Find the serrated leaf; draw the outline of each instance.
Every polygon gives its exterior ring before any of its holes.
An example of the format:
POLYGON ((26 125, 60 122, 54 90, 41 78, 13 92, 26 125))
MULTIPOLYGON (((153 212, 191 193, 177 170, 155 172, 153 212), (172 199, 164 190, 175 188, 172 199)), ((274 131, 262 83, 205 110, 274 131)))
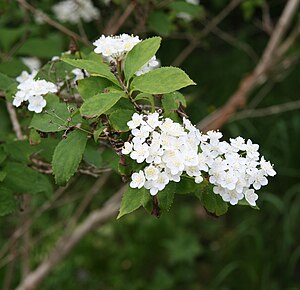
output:
POLYGON ((55 149, 53 156, 52 163, 53 173, 55 177, 55 180, 57 184, 61 185, 65 184, 76 171, 82 159, 84 151, 86 146, 87 140, 87 133, 83 132, 79 130, 74 130, 68 134, 66 138, 59 142, 59 143, 55 149))
POLYGON ((123 93, 119 92, 115 93, 104 93, 98 94, 90 98, 86 101, 84 103, 80 109, 81 115, 86 116, 84 117, 92 118, 97 117, 104 113, 115 105, 124 95, 123 93))
POLYGON ((168 112, 173 111, 178 109, 181 103, 185 108, 186 106, 186 101, 184 97, 181 93, 177 92, 173 92, 171 93, 165 94, 162 99, 162 105, 164 109, 165 112, 168 112))
POLYGON ((104 89, 112 85, 112 82, 108 80, 101 77, 91 76, 91 77, 79 80, 77 88, 80 95, 84 101, 85 101, 90 98, 97 94, 102 93, 104 89))
POLYGON ((162 67, 157 69, 156 69, 142 75, 134 78, 131 85, 131 89, 151 94, 162 94, 169 93, 190 85, 196 85, 188 76, 185 72, 178 68, 174 67, 162 67))
POLYGON ((163 211, 169 211, 173 203, 175 193, 173 192, 175 191, 170 188, 166 187, 163 191, 158 192, 158 194, 157 195, 159 208, 163 211))
POLYGON ((57 132, 61 131, 66 130, 68 126, 74 125, 81 121, 80 115, 75 116, 69 123, 68 119, 71 115, 68 109, 68 105, 59 101, 59 98, 55 95, 49 94, 45 97, 47 104, 42 113, 34 114, 29 127, 44 132, 57 132))
POLYGON ((121 109, 115 111, 109 115, 109 120, 112 126, 115 130, 125 132, 130 130, 127 124, 131 119, 134 112, 133 110, 121 109))
POLYGON ((122 199, 118 217, 116 218, 118 219, 125 215, 130 213, 134 211, 146 203, 150 195, 148 191, 144 188, 139 189, 128 187, 126 191, 124 193, 122 199))
POLYGON ((128 80, 144 65, 155 55, 160 46, 161 38, 159 37, 153 37, 142 41, 134 46, 131 51, 129 51, 125 60, 124 67, 125 79, 128 80))
POLYGON ((17 193, 29 193, 33 194, 38 193, 44 193, 48 195, 52 194, 52 186, 48 178, 44 175, 32 169, 24 164, 19 163, 15 162, 8 162, 5 167, 4 170, 7 174, 3 182, 3 186, 17 193))
POLYGON ((18 205, 17 201, 14 196, 12 191, 9 189, 2 186, 0 186, 0 216, 4 216, 12 213, 16 211, 18 207, 18 205))
POLYGON ((87 70, 90 74, 96 76, 100 76, 109 80, 118 86, 120 86, 119 82, 118 81, 112 72, 110 71, 109 66, 100 61, 98 62, 93 60, 79 59, 72 59, 64 57, 62 57, 62 61, 63 61, 72 65, 75 67, 80 68, 87 70))
POLYGON ((218 216, 220 216, 224 214, 228 211, 228 204, 224 201, 222 200, 221 196, 214 193, 213 190, 213 185, 209 184, 207 180, 204 180, 199 186, 199 190, 195 193, 196 195, 200 200, 202 204, 208 212, 209 212, 218 216))

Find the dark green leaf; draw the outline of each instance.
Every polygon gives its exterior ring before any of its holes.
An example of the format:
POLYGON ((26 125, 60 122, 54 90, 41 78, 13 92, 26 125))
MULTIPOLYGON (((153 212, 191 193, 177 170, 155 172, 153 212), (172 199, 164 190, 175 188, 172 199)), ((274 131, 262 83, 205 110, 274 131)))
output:
POLYGON ((173 92, 171 93, 165 94, 162 99, 162 105, 164 109, 165 112, 168 112, 173 111, 178 109, 181 103, 185 108, 186 106, 186 101, 184 97, 181 93, 177 92, 173 92))
POLYGON ((68 122, 68 118, 70 118, 71 113, 69 112, 67 104, 60 102, 58 96, 50 94, 45 97, 47 104, 42 113, 34 114, 31 122, 29 127, 36 129, 43 132, 56 132, 66 130, 70 126, 74 125, 81 121, 79 114, 73 118, 71 122, 68 122))
POLYGON ((0 185, 0 216, 4 216, 12 213, 16 211, 18 207, 18 204, 11 190, 0 185))
POLYGON ((131 51, 129 51, 127 56, 125 60, 124 68, 125 76, 126 80, 129 80, 134 74, 136 72, 152 58, 156 53, 160 46, 161 38, 159 37, 154 37, 145 40, 135 45, 131 51))
POLYGON ((19 193, 32 193, 30 194, 39 193, 45 193, 49 196, 52 192, 52 186, 48 178, 44 175, 30 168, 24 164, 19 163, 15 162, 8 162, 5 167, 4 170, 7 174, 3 182, 3 186, 4 186, 10 189, 14 192, 19 193))
POLYGON ((78 90, 80 95, 83 99, 85 101, 90 98, 97 94, 102 93, 104 89, 112 85, 111 81, 108 80, 100 77, 95 77, 91 76, 91 77, 79 80, 78 83, 78 90))
POLYGON ((113 73, 110 70, 109 66, 100 61, 98 62, 93 60, 77 59, 72 59, 64 57, 61 60, 72 65, 75 67, 81 68, 87 70, 91 75, 98 76, 105 78, 111 81, 118 86, 120 86, 120 85, 113 73))
POLYGON ((134 112, 133 110, 119 109, 110 114, 109 117, 110 122, 113 128, 118 131, 122 131, 124 132, 129 131, 129 127, 127 126, 127 122, 131 120, 131 118, 134 112))
POLYGON ((82 159, 83 154, 86 146, 87 138, 87 134, 79 130, 75 130, 67 135, 67 138, 62 140, 57 146, 54 152, 52 162, 53 172, 57 184, 61 185, 65 184, 76 171, 82 159))
POLYGON ((188 76, 185 72, 178 68, 174 67, 163 67, 151 71, 147 73, 140 76, 134 78, 132 84, 132 89, 140 91, 145 93, 156 94, 162 94, 169 93, 190 85, 196 85, 188 76))
POLYGON ((155 32, 159 34, 164 36, 169 35, 172 30, 172 24, 171 19, 168 14, 161 11, 152 11, 148 19, 148 24, 150 29, 155 32))
POLYGON ((144 204, 146 200, 148 200, 150 194, 149 193, 145 188, 138 189, 134 189, 130 187, 129 186, 125 192, 124 192, 121 203, 119 214, 117 218, 121 218, 121 217, 134 211, 140 207, 144 204))
POLYGON ((80 110, 81 114, 86 117, 91 118, 97 117, 104 113, 115 105, 115 104, 125 95, 120 92, 121 93, 102 93, 94 96, 85 101, 80 110))
POLYGON ((11 85, 16 83, 16 81, 15 80, 0 72, 0 91, 6 91, 11 85))

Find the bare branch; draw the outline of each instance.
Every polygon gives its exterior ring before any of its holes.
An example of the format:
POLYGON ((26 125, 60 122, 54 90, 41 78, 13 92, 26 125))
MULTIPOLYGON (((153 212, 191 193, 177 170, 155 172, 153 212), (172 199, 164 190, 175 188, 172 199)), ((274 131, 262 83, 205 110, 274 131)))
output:
POLYGON ((251 109, 245 110, 234 115, 234 116, 231 121, 234 121, 246 118, 253 118, 264 117, 272 115, 300 109, 300 101, 298 100, 299 101, 295 101, 277 105, 275 105, 263 108, 257 109, 251 109))
POLYGON ((182 50, 182 51, 176 58, 171 65, 176 66, 180 66, 184 61, 194 50, 199 44, 201 39, 205 38, 212 30, 230 14, 232 10, 233 10, 240 4, 241 0, 231 0, 231 2, 215 17, 210 21, 195 39, 192 39, 186 48, 182 50))
POLYGON ((30 4, 25 0, 17 0, 18 3, 33 14, 40 17, 44 22, 55 28, 63 33, 80 42, 88 46, 91 46, 91 43, 86 39, 78 34, 74 32, 57 22, 52 19, 44 13, 36 8, 30 4))
POLYGON ((298 8, 300 0, 289 0, 286 5, 276 25, 276 26, 259 62, 250 75, 241 80, 239 87, 222 108, 211 114, 198 123, 198 128, 203 131, 214 130, 221 128, 223 124, 225 124, 239 108, 243 108, 249 95, 253 90, 255 88, 265 82, 273 67, 274 67, 278 60, 277 54, 278 48, 298 8))
POLYGON ((6 105, 9 116, 12 124, 13 128, 14 131, 18 140, 23 140, 24 138, 18 118, 14 107, 11 103, 7 102, 6 101, 6 105))
POLYGON ((32 272, 25 278, 15 290, 32 290, 36 289, 43 280, 52 269, 67 256, 77 243, 87 234, 95 228, 105 223, 117 214, 122 194, 126 187, 127 186, 123 186, 120 190, 111 197, 101 209, 91 212, 87 218, 80 224, 76 227, 72 233, 68 233, 62 237, 58 242, 56 246, 50 253, 46 259, 32 272))

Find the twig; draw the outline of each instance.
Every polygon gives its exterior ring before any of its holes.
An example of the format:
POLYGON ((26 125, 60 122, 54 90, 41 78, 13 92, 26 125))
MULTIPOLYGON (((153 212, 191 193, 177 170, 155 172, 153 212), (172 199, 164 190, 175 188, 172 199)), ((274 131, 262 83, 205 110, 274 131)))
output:
POLYGON ((127 186, 123 186, 120 190, 111 197, 102 208, 94 211, 90 213, 86 219, 80 224, 76 227, 72 233, 68 233, 62 237, 61 237, 56 246, 50 253, 46 259, 32 272, 25 278, 15 290, 32 290, 36 289, 43 280, 52 269, 67 256, 77 243, 87 234, 95 228, 105 223, 117 214, 122 194, 126 187, 127 186))
POLYGON ((251 74, 241 80, 239 87, 222 108, 211 114, 198 123, 198 128, 203 131, 214 130, 221 128, 223 124, 227 122, 238 109, 244 107, 245 104, 250 93, 259 85, 265 82, 267 77, 278 60, 277 54, 277 50, 283 37, 287 30, 298 8, 300 0, 289 0, 286 5, 279 19, 268 43, 259 62, 251 74))
POLYGON ((253 118, 264 117, 272 115, 300 109, 300 101, 292 101, 294 102, 290 102, 278 105, 275 105, 263 108, 257 109, 252 109, 244 110, 241 112, 235 114, 231 121, 234 121, 247 118, 253 118))
POLYGON ((134 11, 137 4, 137 1, 134 0, 130 2, 130 3, 125 10, 122 15, 116 18, 116 21, 109 22, 110 26, 109 24, 104 30, 104 34, 108 35, 112 35, 116 34, 123 25, 128 18, 132 13, 134 11))
POLYGON ((88 46, 91 46, 91 43, 85 39, 85 38, 70 30, 64 26, 57 22, 52 19, 44 13, 41 11, 37 9, 26 1, 27 0, 17 0, 18 3, 23 7, 29 11, 33 14, 38 16, 46 23, 74 39, 75 39, 88 46))
POLYGON ((176 66, 180 66, 184 61, 193 51, 199 44, 200 40, 204 38, 221 22, 230 14, 230 12, 240 4, 241 0, 231 0, 231 2, 215 17, 210 21, 200 33, 197 38, 191 40, 189 44, 176 58, 173 62, 172 65, 176 66))
POLYGON ((18 118, 14 107, 11 103, 7 102, 6 103, 7 110, 9 114, 9 115, 13 128, 14 131, 18 140, 23 140, 24 138, 18 118))

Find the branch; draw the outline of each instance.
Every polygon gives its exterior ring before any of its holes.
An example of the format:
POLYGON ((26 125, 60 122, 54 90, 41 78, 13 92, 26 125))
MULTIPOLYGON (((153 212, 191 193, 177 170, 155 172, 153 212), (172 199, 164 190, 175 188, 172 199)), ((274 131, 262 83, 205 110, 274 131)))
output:
POLYGON ((72 38, 77 40, 82 43, 88 46, 91 46, 91 44, 88 40, 76 33, 70 30, 64 26, 59 23, 55 21, 49 17, 47 15, 30 4, 25 0, 17 0, 17 1, 19 4, 20 5, 29 11, 33 14, 40 17, 46 23, 72 38))
POLYGON ((200 33, 197 39, 192 39, 188 46, 181 52, 173 62, 172 65, 175 66, 180 66, 184 61, 193 51, 199 44, 200 40, 204 38, 221 22, 230 14, 230 12, 240 4, 241 0, 231 0, 231 2, 215 17, 210 21, 200 33))
POLYGON ((137 1, 131 1, 121 16, 118 15, 118 13, 113 16, 111 20, 108 24, 106 28, 104 30, 104 34, 108 35, 112 35, 116 34, 123 25, 125 22, 135 9, 137 4, 137 1))
POLYGON ((278 60, 277 51, 281 41, 297 11, 300 0, 289 0, 286 5, 279 19, 268 43, 259 62, 250 75, 241 80, 239 87, 222 108, 211 114, 198 123, 198 128, 203 131, 214 130, 221 128, 232 116, 238 109, 244 107, 245 104, 250 93, 259 85, 265 82, 272 69, 278 60))
POLYGON ((278 105, 275 105, 263 108, 257 109, 251 109, 245 110, 239 113, 235 114, 234 118, 231 120, 234 121, 246 118, 251 118, 264 117, 272 115, 286 112, 300 109, 300 101, 298 100, 299 101, 295 101, 282 104, 278 105))
POLYGON ((33 290, 37 288, 47 275, 53 268, 67 256, 74 247, 84 236, 97 227, 105 223, 117 214, 119 207, 122 194, 126 187, 127 186, 122 186, 122 188, 109 199, 103 207, 102 209, 96 210, 90 213, 88 217, 80 224, 76 227, 72 233, 68 233, 60 239, 55 247, 44 261, 20 283, 16 290, 33 290))
POLYGON ((13 129, 15 133, 18 140, 23 140, 24 138, 19 121, 18 120, 16 112, 14 107, 11 103, 7 102, 6 101, 6 105, 9 116, 13 127, 13 129))

